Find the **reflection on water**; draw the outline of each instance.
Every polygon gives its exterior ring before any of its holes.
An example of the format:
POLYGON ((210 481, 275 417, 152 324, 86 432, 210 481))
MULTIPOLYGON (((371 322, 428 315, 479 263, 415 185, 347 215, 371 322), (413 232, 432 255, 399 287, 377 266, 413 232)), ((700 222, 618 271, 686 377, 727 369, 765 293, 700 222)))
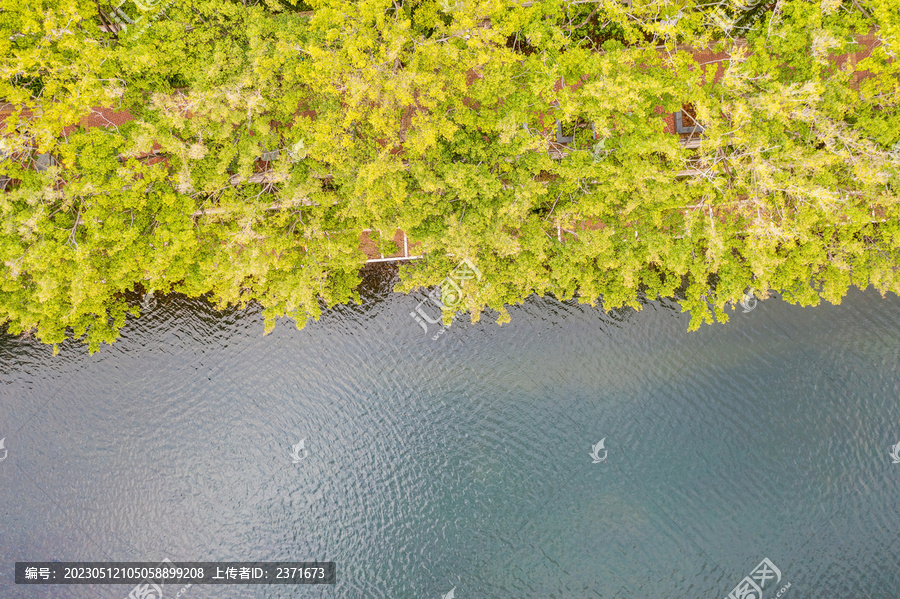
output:
MULTIPOLYGON (((193 586, 181 597, 441 597, 455 587, 455 598, 562 597, 725 597, 767 559, 781 577, 762 574, 766 599, 790 582, 784 597, 893 597, 899 587, 900 464, 892 464, 891 447, 900 441, 900 300, 856 291, 837 307, 798 308, 770 298, 746 314, 737 308, 730 323, 686 333, 687 317, 670 302, 649 302, 642 311, 607 313, 586 306, 537 298, 511 310, 512 323, 498 328, 489 317, 474 326, 462 319, 434 340, 408 316, 421 298, 392 294, 388 277, 372 275, 363 287, 363 304, 337 307, 299 332, 286 320, 265 338, 259 309, 218 313, 202 301, 156 296, 150 313, 127 326, 119 343, 92 356, 74 344, 57 355, 29 339, 0 339, 0 432, 9 455, 0 465, 0 561, 9 574, 16 560, 334 560, 338 584, 324 587, 193 586), (607 459, 597 462, 590 454, 602 438, 607 459)), ((122 586, 17 587, 0 576, 0 597, 125 597, 130 589, 122 586)))

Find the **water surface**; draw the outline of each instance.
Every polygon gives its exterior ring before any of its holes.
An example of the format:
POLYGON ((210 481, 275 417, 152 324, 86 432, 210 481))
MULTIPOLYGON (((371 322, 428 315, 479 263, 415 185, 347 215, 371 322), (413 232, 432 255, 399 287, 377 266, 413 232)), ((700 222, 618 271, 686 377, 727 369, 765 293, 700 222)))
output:
POLYGON ((92 561, 336 561, 338 583, 330 586, 193 586, 182 597, 438 598, 455 587, 455 598, 723 598, 766 557, 781 571, 781 581, 765 586, 765 599, 790 582, 784 597, 896 597, 900 583, 900 464, 892 464, 889 451, 900 439, 900 299, 854 290, 840 306, 796 307, 771 297, 746 314, 735 310, 729 323, 686 333, 688 317, 666 300, 609 314, 588 306, 536 298, 512 310, 511 324, 458 322, 434 340, 408 315, 424 296, 391 294, 389 280, 368 280, 362 305, 337 307, 301 331, 285 320, 265 337, 259 309, 218 313, 200 300, 162 298, 148 315, 127 325, 119 342, 89 357, 83 346, 65 345, 58 356, 32 340, 0 337, 0 431, 9 454, 0 464, 0 597, 122 598, 129 586, 17 586, 11 583, 15 560, 92 561), (293 465, 289 449, 303 438, 310 457, 293 465), (604 438, 607 460, 595 464, 588 453, 604 438))

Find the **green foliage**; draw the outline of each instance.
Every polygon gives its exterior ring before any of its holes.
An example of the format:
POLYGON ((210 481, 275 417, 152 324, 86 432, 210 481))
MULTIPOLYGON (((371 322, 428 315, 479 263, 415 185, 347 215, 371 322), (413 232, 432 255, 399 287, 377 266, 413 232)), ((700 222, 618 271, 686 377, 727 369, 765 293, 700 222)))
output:
POLYGON ((746 47, 712 24, 714 6, 694 0, 584 3, 547 0, 526 6, 492 0, 314 0, 308 5, 290 1, 175 0, 142 15, 144 26, 110 31, 93 2, 20 5, 7 0, 0 13, 4 98, 16 107, 6 121, 1 173, 12 180, 0 199, 0 318, 14 334, 30 330, 48 344, 82 336, 92 350, 115 339, 127 314, 140 311, 124 299, 135 288, 208 297, 219 306, 261 303, 269 331, 276 318, 290 316, 300 327, 327 306, 357 298, 362 230, 371 230, 388 253, 395 228, 404 230, 427 258, 402 268, 400 291, 439 284, 464 257, 473 260, 485 277, 478 285, 466 282, 463 306, 476 321, 487 306, 508 322, 507 308, 534 294, 639 309, 644 298, 677 297, 694 327, 729 318, 726 310, 748 290, 782 289, 789 300, 805 305, 839 301, 850 285, 873 285, 882 292, 898 291, 900 135, 896 50, 900 20, 891 3, 787 0, 747 13, 746 47), (660 118, 691 103, 705 130, 700 149, 687 151, 660 118), (135 119, 117 126, 70 129, 98 105, 130 112, 135 119), (853 40, 875 28, 879 44, 857 66, 836 58, 861 49, 853 40), (556 120, 579 127, 574 144, 554 148, 556 120), (700 48, 713 41, 725 59, 702 65, 685 45, 700 48), (32 168, 37 152, 50 152, 59 164, 41 172, 32 168))

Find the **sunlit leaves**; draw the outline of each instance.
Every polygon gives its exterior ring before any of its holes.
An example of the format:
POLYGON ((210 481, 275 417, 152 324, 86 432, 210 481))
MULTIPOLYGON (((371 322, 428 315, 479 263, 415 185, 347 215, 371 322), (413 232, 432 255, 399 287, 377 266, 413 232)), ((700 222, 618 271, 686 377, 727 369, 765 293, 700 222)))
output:
POLYGON ((698 2, 645 3, 543 1, 527 7, 500 1, 317 0, 313 17, 298 14, 289 4, 174 0, 143 33, 115 37, 99 30, 95 4, 67 3, 35 12, 11 4, 1 14, 5 98, 26 110, 8 117, 2 173, 15 180, 0 200, 0 317, 14 333, 30 329, 49 344, 83 334, 92 349, 114 340, 129 308, 124 293, 140 288, 208 296, 217 306, 262 304, 268 332, 278 317, 292 317, 300 327, 327 306, 354 298, 362 262, 359 232, 369 229, 383 254, 393 251, 392 233, 400 227, 426 259, 402 269, 400 290, 439 284, 464 257, 474 261, 485 276, 477 289, 468 289, 462 307, 476 320, 485 306, 495 310, 501 323, 510 319, 507 308, 537 294, 637 310, 646 298, 677 296, 693 327, 723 319, 748 288, 784 290, 790 302, 838 301, 852 283, 897 291, 898 217, 898 68, 891 38, 885 37, 856 67, 833 56, 859 49, 852 40, 876 25, 894 31, 898 17, 883 2, 863 2, 864 8, 787 0, 755 22, 744 46, 709 27, 708 9, 698 2), (687 150, 664 128, 663 117, 690 104, 705 130, 699 149, 687 150), (128 110, 136 119, 124 125, 61 132, 99 104, 128 110), (702 47, 715 38, 726 57, 701 64, 683 44, 702 47), (555 144, 554 121, 583 124, 574 144, 555 144), (38 151, 51 151, 59 164, 37 173, 32 164, 38 151))

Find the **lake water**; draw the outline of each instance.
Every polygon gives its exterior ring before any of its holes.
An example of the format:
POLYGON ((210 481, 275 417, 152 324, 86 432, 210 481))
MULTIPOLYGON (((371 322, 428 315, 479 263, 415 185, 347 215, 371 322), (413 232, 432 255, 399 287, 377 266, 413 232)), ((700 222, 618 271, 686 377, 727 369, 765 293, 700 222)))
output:
POLYGON ((373 277, 365 283, 363 305, 337 307, 299 332, 286 320, 265 337, 259 309, 218 313, 201 301, 162 297, 149 315, 127 325, 119 342, 91 356, 79 345, 65 345, 58 356, 32 340, 0 337, 0 433, 9 455, 0 464, 0 597, 125 598, 129 586, 16 586, 11 581, 14 561, 336 561, 337 584, 325 586, 194 586, 183 591, 182 599, 215 597, 440 598, 454 588, 455 598, 684 598, 723 599, 763 562, 763 597, 801 598, 900 597, 900 467, 889 454, 900 438, 900 299, 853 290, 840 306, 794 307, 773 296, 746 314, 738 307, 728 323, 686 333, 688 318, 670 301, 607 314, 597 308, 536 298, 512 310, 512 324, 458 322, 434 340, 408 315, 425 293, 410 297, 390 293, 391 281, 373 277), (303 438, 309 457, 295 465, 289 452, 303 438))

